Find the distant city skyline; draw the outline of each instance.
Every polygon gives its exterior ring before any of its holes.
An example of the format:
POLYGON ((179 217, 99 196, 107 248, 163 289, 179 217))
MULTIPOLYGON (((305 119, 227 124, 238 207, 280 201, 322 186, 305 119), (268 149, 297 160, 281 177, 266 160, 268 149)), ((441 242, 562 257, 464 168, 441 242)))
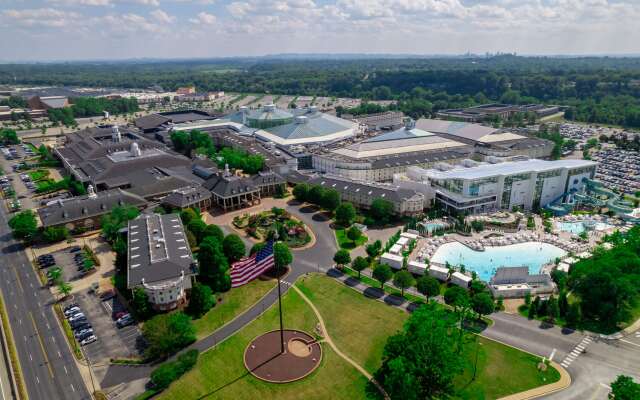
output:
POLYGON ((286 53, 448 55, 512 52, 525 55, 636 55, 640 53, 640 30, 636 28, 640 15, 640 2, 630 0, 313 0, 0 0, 0 61, 105 60, 151 58, 208 58, 269 55, 286 53))

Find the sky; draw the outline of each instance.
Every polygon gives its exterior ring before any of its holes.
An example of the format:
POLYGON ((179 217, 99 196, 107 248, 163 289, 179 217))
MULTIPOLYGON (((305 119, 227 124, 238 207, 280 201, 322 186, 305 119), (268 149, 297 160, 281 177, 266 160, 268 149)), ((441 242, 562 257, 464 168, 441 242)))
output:
POLYGON ((511 52, 522 54, 575 55, 590 54, 640 54, 640 0, 15 0, 0 0, 0 61, 33 61, 156 58, 198 58, 265 55, 287 53, 448 54, 511 52))

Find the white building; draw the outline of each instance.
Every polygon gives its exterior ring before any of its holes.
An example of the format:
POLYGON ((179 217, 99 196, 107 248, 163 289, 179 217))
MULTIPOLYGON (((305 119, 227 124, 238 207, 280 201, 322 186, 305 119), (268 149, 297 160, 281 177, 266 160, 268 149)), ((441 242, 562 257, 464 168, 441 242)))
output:
POLYGON ((196 274, 197 268, 180 219, 177 214, 160 215, 156 214, 143 214, 128 223, 128 247, 127 288, 132 290, 137 287, 142 287, 148 296, 149 301, 153 307, 159 310, 170 310, 185 302, 186 298, 186 290, 190 289, 192 276, 196 274))
POLYGON ((447 281, 449 277, 449 271, 447 268, 434 265, 430 265, 428 271, 429 275, 441 281, 447 281))
POLYGON ((469 160, 465 161, 462 166, 439 165, 437 169, 424 169, 412 167, 402 179, 393 182, 404 188, 403 181, 409 181, 411 185, 422 184, 425 191, 432 191, 436 201, 453 211, 480 213, 503 209, 512 209, 516 207, 527 210, 544 207, 562 200, 566 200, 574 193, 583 189, 586 180, 594 177, 597 163, 586 160, 565 160, 549 161, 533 159, 529 160, 488 163, 479 163, 469 160))
POLYGON ((409 272, 410 272, 417 275, 425 275, 430 267, 425 263, 423 263, 416 261, 410 261, 407 266, 409 272))
POLYGON ((456 271, 451 274, 451 279, 450 281, 451 283, 464 288, 468 288, 472 282, 472 278, 460 272, 456 271))
POLYGON ((395 254, 388 253, 384 253, 380 258, 380 264, 387 264, 392 268, 398 270, 402 269, 403 265, 403 257, 395 254))

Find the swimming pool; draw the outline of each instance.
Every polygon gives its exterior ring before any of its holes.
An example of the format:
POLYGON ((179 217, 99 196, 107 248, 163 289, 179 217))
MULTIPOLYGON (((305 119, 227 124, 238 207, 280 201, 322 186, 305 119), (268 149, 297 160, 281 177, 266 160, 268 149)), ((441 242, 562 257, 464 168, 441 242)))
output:
POLYGON ((602 222, 584 221, 576 221, 574 222, 557 222, 556 226, 558 230, 578 235, 587 230, 587 227, 593 227, 594 230, 600 231, 605 230, 613 226, 602 222))
POLYGON ((464 264, 467 271, 475 271, 479 278, 488 282, 498 267, 504 266, 508 267, 527 266, 531 274, 537 274, 543 265, 565 255, 566 251, 551 244, 539 242, 529 242, 493 247, 486 247, 484 251, 476 251, 471 249, 459 242, 451 242, 440 246, 431 258, 432 262, 444 264, 448 261, 452 265, 458 266, 464 264))

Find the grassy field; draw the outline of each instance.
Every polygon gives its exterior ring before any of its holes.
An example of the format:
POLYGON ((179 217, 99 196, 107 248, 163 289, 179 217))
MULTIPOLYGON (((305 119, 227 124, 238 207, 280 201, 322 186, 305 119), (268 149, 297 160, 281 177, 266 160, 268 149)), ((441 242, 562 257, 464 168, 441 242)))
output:
POLYGON ((366 243, 368 239, 367 236, 363 235, 355 242, 351 240, 347 237, 345 229, 335 229, 335 234, 337 242, 340 248, 348 250, 351 250, 363 245, 366 243))
MULTIPOLYGON (((277 328, 277 307, 272 307, 266 313, 236 334, 215 348, 202 354, 196 367, 171 386, 160 398, 165 399, 242 399, 246 398, 309 399, 366 399, 366 379, 323 344, 323 359, 320 367, 308 377, 301 381, 289 384, 269 384, 256 379, 246 373, 242 359, 244 351, 250 340, 261 333, 277 328)), ((298 281, 297 285, 316 306, 323 317, 328 331, 338 348, 373 374, 381 364, 383 349, 387 338, 400 330, 408 314, 380 302, 369 299, 357 292, 327 277, 320 275, 311 275, 298 281)), ((543 373, 536 370, 539 358, 481 337, 477 346, 473 335, 468 335, 465 352, 467 358, 464 373, 455 381, 459 392, 457 398, 468 400, 493 399, 555 381, 559 378, 558 372, 552 369, 543 373), (478 349, 478 367, 476 379, 472 380, 476 349, 478 349)), ((289 290, 284 299, 285 327, 301 329, 313 334, 317 321, 311 310, 296 292, 289 290)))
POLYGON ((232 289, 228 292, 216 295, 217 304, 207 313, 202 317, 194 321, 194 325, 196 329, 196 334, 198 339, 205 337, 247 309, 261 298, 272 288, 276 285, 276 280, 263 280, 257 279, 246 285, 232 289))
POLYGON ((409 315, 403 311, 370 299, 326 277, 314 275, 298 281, 298 286, 319 310, 325 321, 326 326, 332 338, 340 350, 347 354, 371 373, 375 372, 381 364, 383 348, 388 337, 398 332, 409 315))
MULTIPOLYGON (((364 389, 367 381, 357 370, 337 356, 328 346, 323 345, 323 357, 320 367, 304 380, 288 384, 270 384, 259 380, 247 374, 243 362, 244 351, 249 342, 257 335, 278 328, 278 319, 277 308, 273 307, 260 317, 242 330, 215 348, 202 354, 195 368, 184 376, 161 395, 159 399, 185 400, 190 399, 275 399, 284 400, 293 399, 364 399, 364 389)), ((286 327, 301 329, 313 334, 317 321, 312 311, 296 292, 290 290, 284 297, 283 304, 285 323, 286 327)))

